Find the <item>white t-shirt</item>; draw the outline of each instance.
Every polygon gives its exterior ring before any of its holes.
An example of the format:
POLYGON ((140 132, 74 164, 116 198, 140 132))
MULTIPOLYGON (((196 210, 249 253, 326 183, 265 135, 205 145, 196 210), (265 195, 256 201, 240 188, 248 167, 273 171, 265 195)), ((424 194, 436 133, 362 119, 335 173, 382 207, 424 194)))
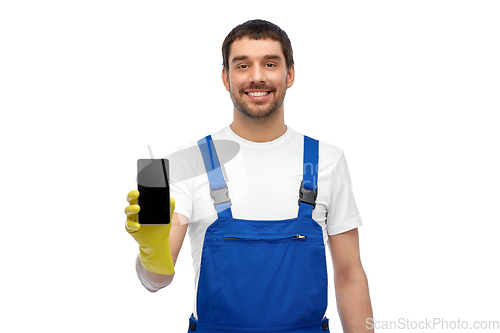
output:
MULTIPOLYGON (((211 135, 216 149, 222 161, 218 147, 222 147, 222 140, 231 140, 239 145, 239 152, 227 163, 221 161, 224 177, 228 187, 232 214, 234 218, 253 220, 283 220, 297 217, 298 209, 299 188, 303 177, 303 135, 288 127, 286 133, 273 141, 260 143, 248 141, 238 136, 228 126, 211 135)), ((186 216, 189 220, 188 232, 190 239, 195 277, 195 292, 197 289, 203 244, 206 228, 218 218, 210 193, 209 183, 201 153, 195 141, 186 146, 182 147, 168 157, 170 161, 170 186, 171 196, 176 200, 175 212, 186 216)), ((318 192, 313 217, 323 228, 325 245, 329 235, 335 235, 359 227, 362 223, 354 199, 348 167, 342 150, 330 144, 320 141, 319 146, 318 179, 318 192)), ((195 303, 194 315, 197 319, 195 303)))

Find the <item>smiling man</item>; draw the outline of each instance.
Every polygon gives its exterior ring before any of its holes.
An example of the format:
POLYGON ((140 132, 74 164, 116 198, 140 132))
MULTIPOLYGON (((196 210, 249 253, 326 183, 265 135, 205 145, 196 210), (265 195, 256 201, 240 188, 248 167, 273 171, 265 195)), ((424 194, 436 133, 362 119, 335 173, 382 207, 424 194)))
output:
POLYGON ((284 101, 287 89, 293 85, 295 76, 292 47, 288 37, 278 26, 264 20, 252 20, 235 27, 224 41, 222 48, 223 59, 222 80, 233 102, 233 122, 221 130, 198 141, 199 153, 207 172, 205 177, 195 177, 171 185, 171 194, 175 201, 175 209, 170 226, 141 227, 137 222, 137 191, 129 192, 126 229, 142 247, 136 266, 140 281, 150 291, 155 292, 171 283, 174 275, 173 269, 186 233, 190 236, 195 275, 195 296, 193 312, 189 321, 189 331, 206 332, 330 332, 326 316, 328 279, 325 250, 328 244, 334 268, 334 281, 338 311, 345 332, 367 332, 366 322, 372 315, 367 279, 360 260, 357 228, 362 225, 353 194, 347 164, 342 150, 335 146, 301 134, 284 123, 284 101), (223 148, 217 145, 217 140, 230 140, 239 144, 240 150, 235 162, 220 165, 218 156, 223 148))
POLYGON ((222 77, 225 87, 229 92, 234 105, 234 120, 230 127, 234 132, 251 141, 261 142, 260 140, 271 141, 287 131, 284 122, 284 101, 286 90, 293 85, 295 73, 293 63, 292 49, 289 40, 277 32, 272 33, 262 30, 251 31, 251 26, 247 26, 248 31, 243 27, 229 35, 224 42, 222 47, 223 57, 223 64, 222 77))
POLYGON ((282 114, 284 97, 287 89, 293 85, 294 77, 294 69, 292 64, 289 69, 282 51, 280 42, 266 38, 257 40, 244 36, 234 41, 231 46, 230 62, 223 70, 222 77, 225 87, 229 92, 235 108, 241 115, 235 114, 235 118, 242 116, 248 118, 248 122, 257 121, 261 124, 270 119, 277 113, 282 114))

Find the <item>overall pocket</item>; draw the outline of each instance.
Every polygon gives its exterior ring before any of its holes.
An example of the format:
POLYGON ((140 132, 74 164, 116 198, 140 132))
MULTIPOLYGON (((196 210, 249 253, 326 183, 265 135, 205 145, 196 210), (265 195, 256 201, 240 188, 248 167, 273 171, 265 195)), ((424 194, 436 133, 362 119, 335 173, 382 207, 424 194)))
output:
POLYGON ((293 236, 275 237, 271 236, 271 237, 246 237, 230 236, 224 238, 226 239, 242 240, 259 241, 274 241, 278 240, 297 239, 303 239, 307 238, 307 236, 299 234, 293 236))
POLYGON ((230 325, 231 318, 237 318, 242 327, 253 328, 302 325, 321 320, 324 316, 327 304, 327 276, 325 260, 325 252, 322 237, 310 237, 309 233, 258 235, 254 236, 246 234, 229 233, 212 238, 207 237, 204 247, 204 253, 201 265, 198 292, 198 306, 204 309, 199 314, 200 321, 212 322, 221 325, 230 325))

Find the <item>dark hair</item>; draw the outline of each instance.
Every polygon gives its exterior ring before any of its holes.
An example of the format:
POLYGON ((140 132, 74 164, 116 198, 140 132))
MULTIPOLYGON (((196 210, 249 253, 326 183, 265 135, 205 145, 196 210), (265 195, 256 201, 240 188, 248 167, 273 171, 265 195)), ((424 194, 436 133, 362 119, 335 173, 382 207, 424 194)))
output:
POLYGON ((263 20, 258 19, 254 20, 251 20, 237 26, 228 34, 223 43, 222 47, 223 65, 227 72, 229 69, 229 58, 230 48, 233 42, 237 39, 247 36, 253 39, 260 39, 268 37, 281 43, 283 53, 285 57, 287 70, 289 70, 294 63, 293 58, 293 52, 290 40, 285 32, 278 26, 270 22, 263 20))

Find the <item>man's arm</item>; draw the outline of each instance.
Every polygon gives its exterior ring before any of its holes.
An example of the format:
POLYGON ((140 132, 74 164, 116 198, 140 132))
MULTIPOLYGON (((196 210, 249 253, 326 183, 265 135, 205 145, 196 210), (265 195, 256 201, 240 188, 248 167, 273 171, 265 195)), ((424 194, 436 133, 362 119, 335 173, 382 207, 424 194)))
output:
POLYGON ((356 228, 340 234, 329 236, 329 243, 334 270, 334 282, 336 295, 337 306, 344 333, 373 332, 373 330, 366 327, 368 318, 373 318, 372 310, 368 287, 368 283, 366 275, 361 264, 359 246, 358 229, 356 228))
MULTIPOLYGON (((175 264, 185 237, 189 221, 188 218, 181 214, 174 213, 172 219, 172 225, 169 236, 169 242, 173 263, 175 264)), ((155 292, 169 285, 172 281, 175 274, 169 275, 163 275, 147 271, 137 256, 136 264, 136 268, 138 276, 141 282, 146 289, 151 292, 155 292)))

